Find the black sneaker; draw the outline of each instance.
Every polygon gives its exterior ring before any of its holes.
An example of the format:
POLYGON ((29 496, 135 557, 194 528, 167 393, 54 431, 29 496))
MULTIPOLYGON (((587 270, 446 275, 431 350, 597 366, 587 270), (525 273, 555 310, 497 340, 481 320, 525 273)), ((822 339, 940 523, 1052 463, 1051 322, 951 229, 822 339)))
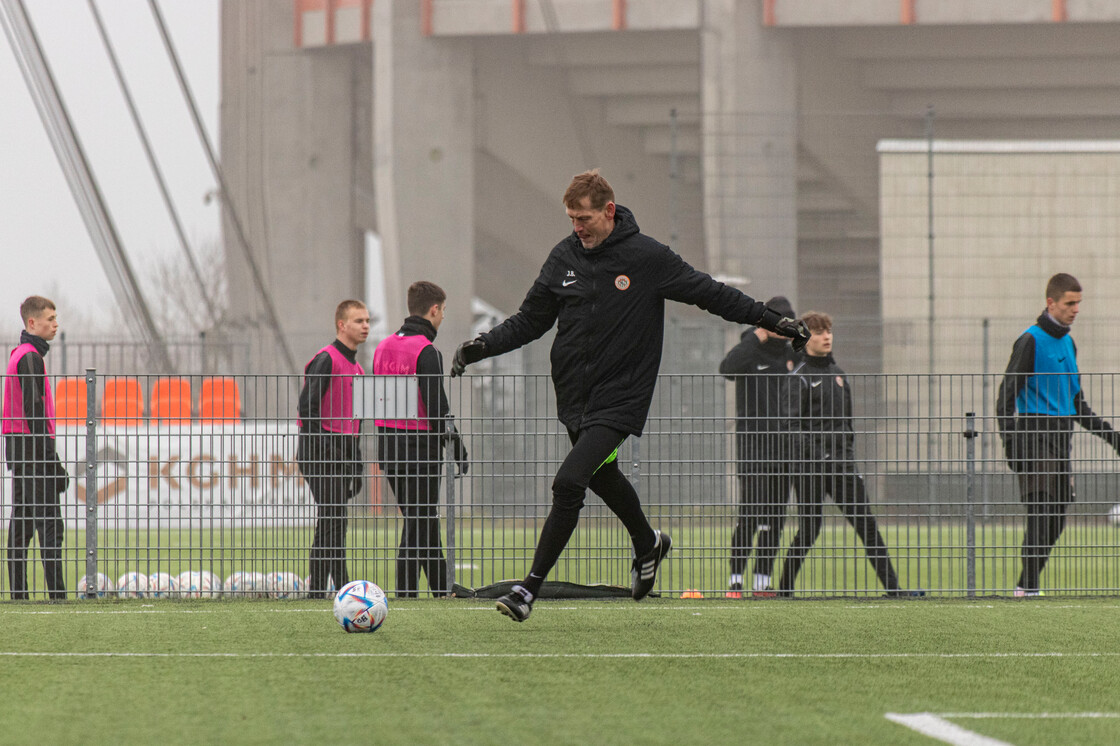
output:
POLYGON ((913 598, 924 597, 927 595, 925 590, 915 590, 895 589, 897 590, 888 591, 884 596, 888 598, 913 598))
POLYGON ((654 547, 644 556, 633 560, 631 576, 632 582, 632 598, 636 601, 640 600, 647 596, 654 586, 658 567, 670 550, 672 545, 671 537, 666 533, 655 530, 656 537, 654 547))
POLYGON ((511 590, 511 592, 499 597, 496 602, 496 609, 503 614, 518 622, 524 622, 529 616, 532 609, 532 602, 527 600, 523 594, 521 586, 514 586, 511 590))

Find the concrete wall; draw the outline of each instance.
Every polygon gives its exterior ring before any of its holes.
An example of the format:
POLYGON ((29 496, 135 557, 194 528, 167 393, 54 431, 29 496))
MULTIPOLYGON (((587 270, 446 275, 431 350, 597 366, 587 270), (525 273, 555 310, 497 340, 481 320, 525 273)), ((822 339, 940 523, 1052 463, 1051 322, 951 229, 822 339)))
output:
MULTIPOLYGON (((1113 321, 1120 294, 1120 143, 939 143, 934 156, 934 221, 935 373, 984 372, 983 318, 989 319, 988 371, 1003 372, 1014 340, 1043 311, 1045 282, 1058 271, 1075 275, 1084 286, 1084 302, 1073 332, 1079 346, 1079 366, 1085 372, 1106 372, 1120 369, 1120 336, 1113 321)), ((884 371, 892 373, 925 373, 929 371, 927 321, 929 288, 927 183, 928 163, 923 143, 885 143, 881 159, 882 214, 881 265, 885 346, 884 371)))
MULTIPOLYGON (((560 199, 574 174, 597 166, 612 185, 618 202, 633 210, 642 231, 667 244, 674 229, 679 238, 674 248, 696 266, 705 267, 697 184, 680 184, 674 193, 670 180, 668 157, 649 153, 633 129, 610 123, 606 116, 606 102, 577 97, 572 90, 587 76, 594 76, 597 68, 574 60, 566 44, 585 46, 582 38, 561 38, 553 45, 538 39, 503 39, 475 46, 477 117, 476 233, 480 251, 476 277, 480 297, 507 312, 515 311, 552 247, 572 230, 560 199)), ((696 34, 681 34, 672 43, 696 45, 696 34)))
MULTIPOLYGON (((276 12, 277 4, 266 0, 240 0, 222 4, 222 87, 220 152, 229 192, 223 199, 237 211, 293 352, 295 369, 300 370, 317 349, 334 338, 333 315, 338 301, 364 294, 363 227, 373 224, 371 166, 369 158, 369 117, 362 104, 369 86, 368 48, 363 56, 360 47, 337 47, 307 52, 293 51, 291 3, 282 4, 286 12, 276 12)), ((241 249, 227 219, 225 229, 232 317, 241 320, 243 333, 271 337, 264 310, 241 249)), ((293 372, 274 344, 275 357, 260 362, 267 370, 293 372)))

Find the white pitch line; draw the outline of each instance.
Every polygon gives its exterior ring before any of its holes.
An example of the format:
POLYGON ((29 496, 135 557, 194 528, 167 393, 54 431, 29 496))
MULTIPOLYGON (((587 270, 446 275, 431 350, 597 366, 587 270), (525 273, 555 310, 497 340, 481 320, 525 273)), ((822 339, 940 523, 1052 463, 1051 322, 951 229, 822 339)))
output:
POLYGON ((918 713, 908 714, 886 713, 885 717, 889 720, 922 734, 954 746, 1013 746, 1007 742, 982 735, 966 729, 931 713, 918 713))
POLYGON ((1093 719, 1113 719, 1120 718, 1120 713, 1094 712, 1052 713, 1047 712, 1037 713, 997 713, 979 712, 965 713, 936 713, 939 717, 961 719, 969 718, 974 719, 1074 719, 1082 718, 1093 719))
POLYGON ((1119 657, 1120 653, 1062 653, 1058 652, 1038 653, 884 653, 861 654, 857 653, 566 653, 476 653, 454 652, 430 653, 389 652, 325 653, 169 653, 147 652, 71 652, 0 651, 0 657, 56 657, 95 658, 113 657, 130 658, 372 658, 424 658, 571 659, 892 659, 932 658, 937 659, 968 658, 1052 658, 1119 657))

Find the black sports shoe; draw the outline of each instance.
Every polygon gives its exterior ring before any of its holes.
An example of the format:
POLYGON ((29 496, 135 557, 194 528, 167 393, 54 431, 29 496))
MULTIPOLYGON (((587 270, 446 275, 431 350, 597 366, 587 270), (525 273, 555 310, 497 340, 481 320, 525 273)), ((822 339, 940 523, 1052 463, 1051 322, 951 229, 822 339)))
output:
POLYGON ((523 594, 521 586, 515 585, 510 592, 499 597, 496 602, 496 609, 503 614, 518 622, 524 622, 529 616, 532 609, 532 602, 527 600, 523 594))
POLYGON ((666 533, 655 530, 656 537, 654 547, 644 556, 633 560, 631 576, 632 582, 632 598, 636 601, 640 600, 647 596, 654 586, 658 567, 670 550, 672 545, 671 537, 666 533))

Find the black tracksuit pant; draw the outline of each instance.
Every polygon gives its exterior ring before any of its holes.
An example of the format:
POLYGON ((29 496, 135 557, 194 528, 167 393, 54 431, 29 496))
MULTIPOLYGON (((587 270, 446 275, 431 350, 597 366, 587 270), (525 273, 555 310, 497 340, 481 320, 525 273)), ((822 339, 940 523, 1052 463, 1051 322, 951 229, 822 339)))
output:
POLYGON ((573 446, 557 472, 552 485, 553 498, 552 507, 541 531, 529 576, 521 584, 536 596, 548 574, 555 565, 575 530, 588 488, 592 489, 619 518, 629 533, 638 557, 644 555, 653 547, 654 534, 642 509, 639 498, 633 486, 621 471, 614 455, 626 438, 626 434, 605 426, 593 426, 576 432, 568 431, 573 446))
POLYGON ((317 516, 310 553, 309 568, 310 593, 321 597, 327 595, 330 580, 333 579, 335 591, 341 589, 349 580, 346 558, 346 540, 348 521, 348 502, 350 494, 348 483, 354 478, 350 469, 340 467, 337 474, 333 468, 328 473, 305 477, 317 507, 317 516))
POLYGON ((418 595, 419 577, 422 570, 426 575, 429 586, 434 596, 446 596, 448 592, 448 567, 442 546, 439 511, 440 462, 390 466, 401 471, 386 471, 386 477, 395 496, 403 518, 403 523, 396 562, 397 597, 414 597, 418 595))
POLYGON ((867 556, 884 588, 888 591, 899 590, 898 579, 882 536, 872 513, 862 477, 848 464, 826 461, 804 463, 804 474, 796 480, 796 486, 799 517, 798 530, 787 553, 778 589, 785 594, 793 591, 798 573, 809 551, 819 536, 823 523, 823 509, 825 497, 831 496, 863 543, 867 556))
POLYGON ((65 599, 65 587, 62 560, 62 546, 65 536, 65 527, 61 513, 59 495, 53 491, 54 479, 35 475, 18 465, 13 473, 12 510, 7 539, 7 558, 9 585, 12 600, 25 600, 29 598, 27 574, 27 561, 31 540, 37 533, 41 560, 44 568, 46 586, 51 599, 65 599))
POLYGON ((1022 569, 1017 585, 1026 590, 1039 589, 1040 576, 1054 547, 1065 527, 1068 507, 1075 497, 1070 464, 1071 431, 1067 429, 1040 429, 1036 432, 1031 432, 1026 440, 1026 449, 1024 467, 1017 476, 1021 499, 1026 509, 1026 529, 1023 540, 1021 554, 1022 569))
POLYGON ((776 464, 768 464, 755 473, 742 473, 738 476, 740 495, 737 521, 732 535, 730 569, 732 574, 740 575, 744 573, 752 548, 752 544, 757 534, 756 558, 754 568, 756 574, 772 575, 786 518, 786 511, 790 486, 790 478, 784 466, 776 464))

